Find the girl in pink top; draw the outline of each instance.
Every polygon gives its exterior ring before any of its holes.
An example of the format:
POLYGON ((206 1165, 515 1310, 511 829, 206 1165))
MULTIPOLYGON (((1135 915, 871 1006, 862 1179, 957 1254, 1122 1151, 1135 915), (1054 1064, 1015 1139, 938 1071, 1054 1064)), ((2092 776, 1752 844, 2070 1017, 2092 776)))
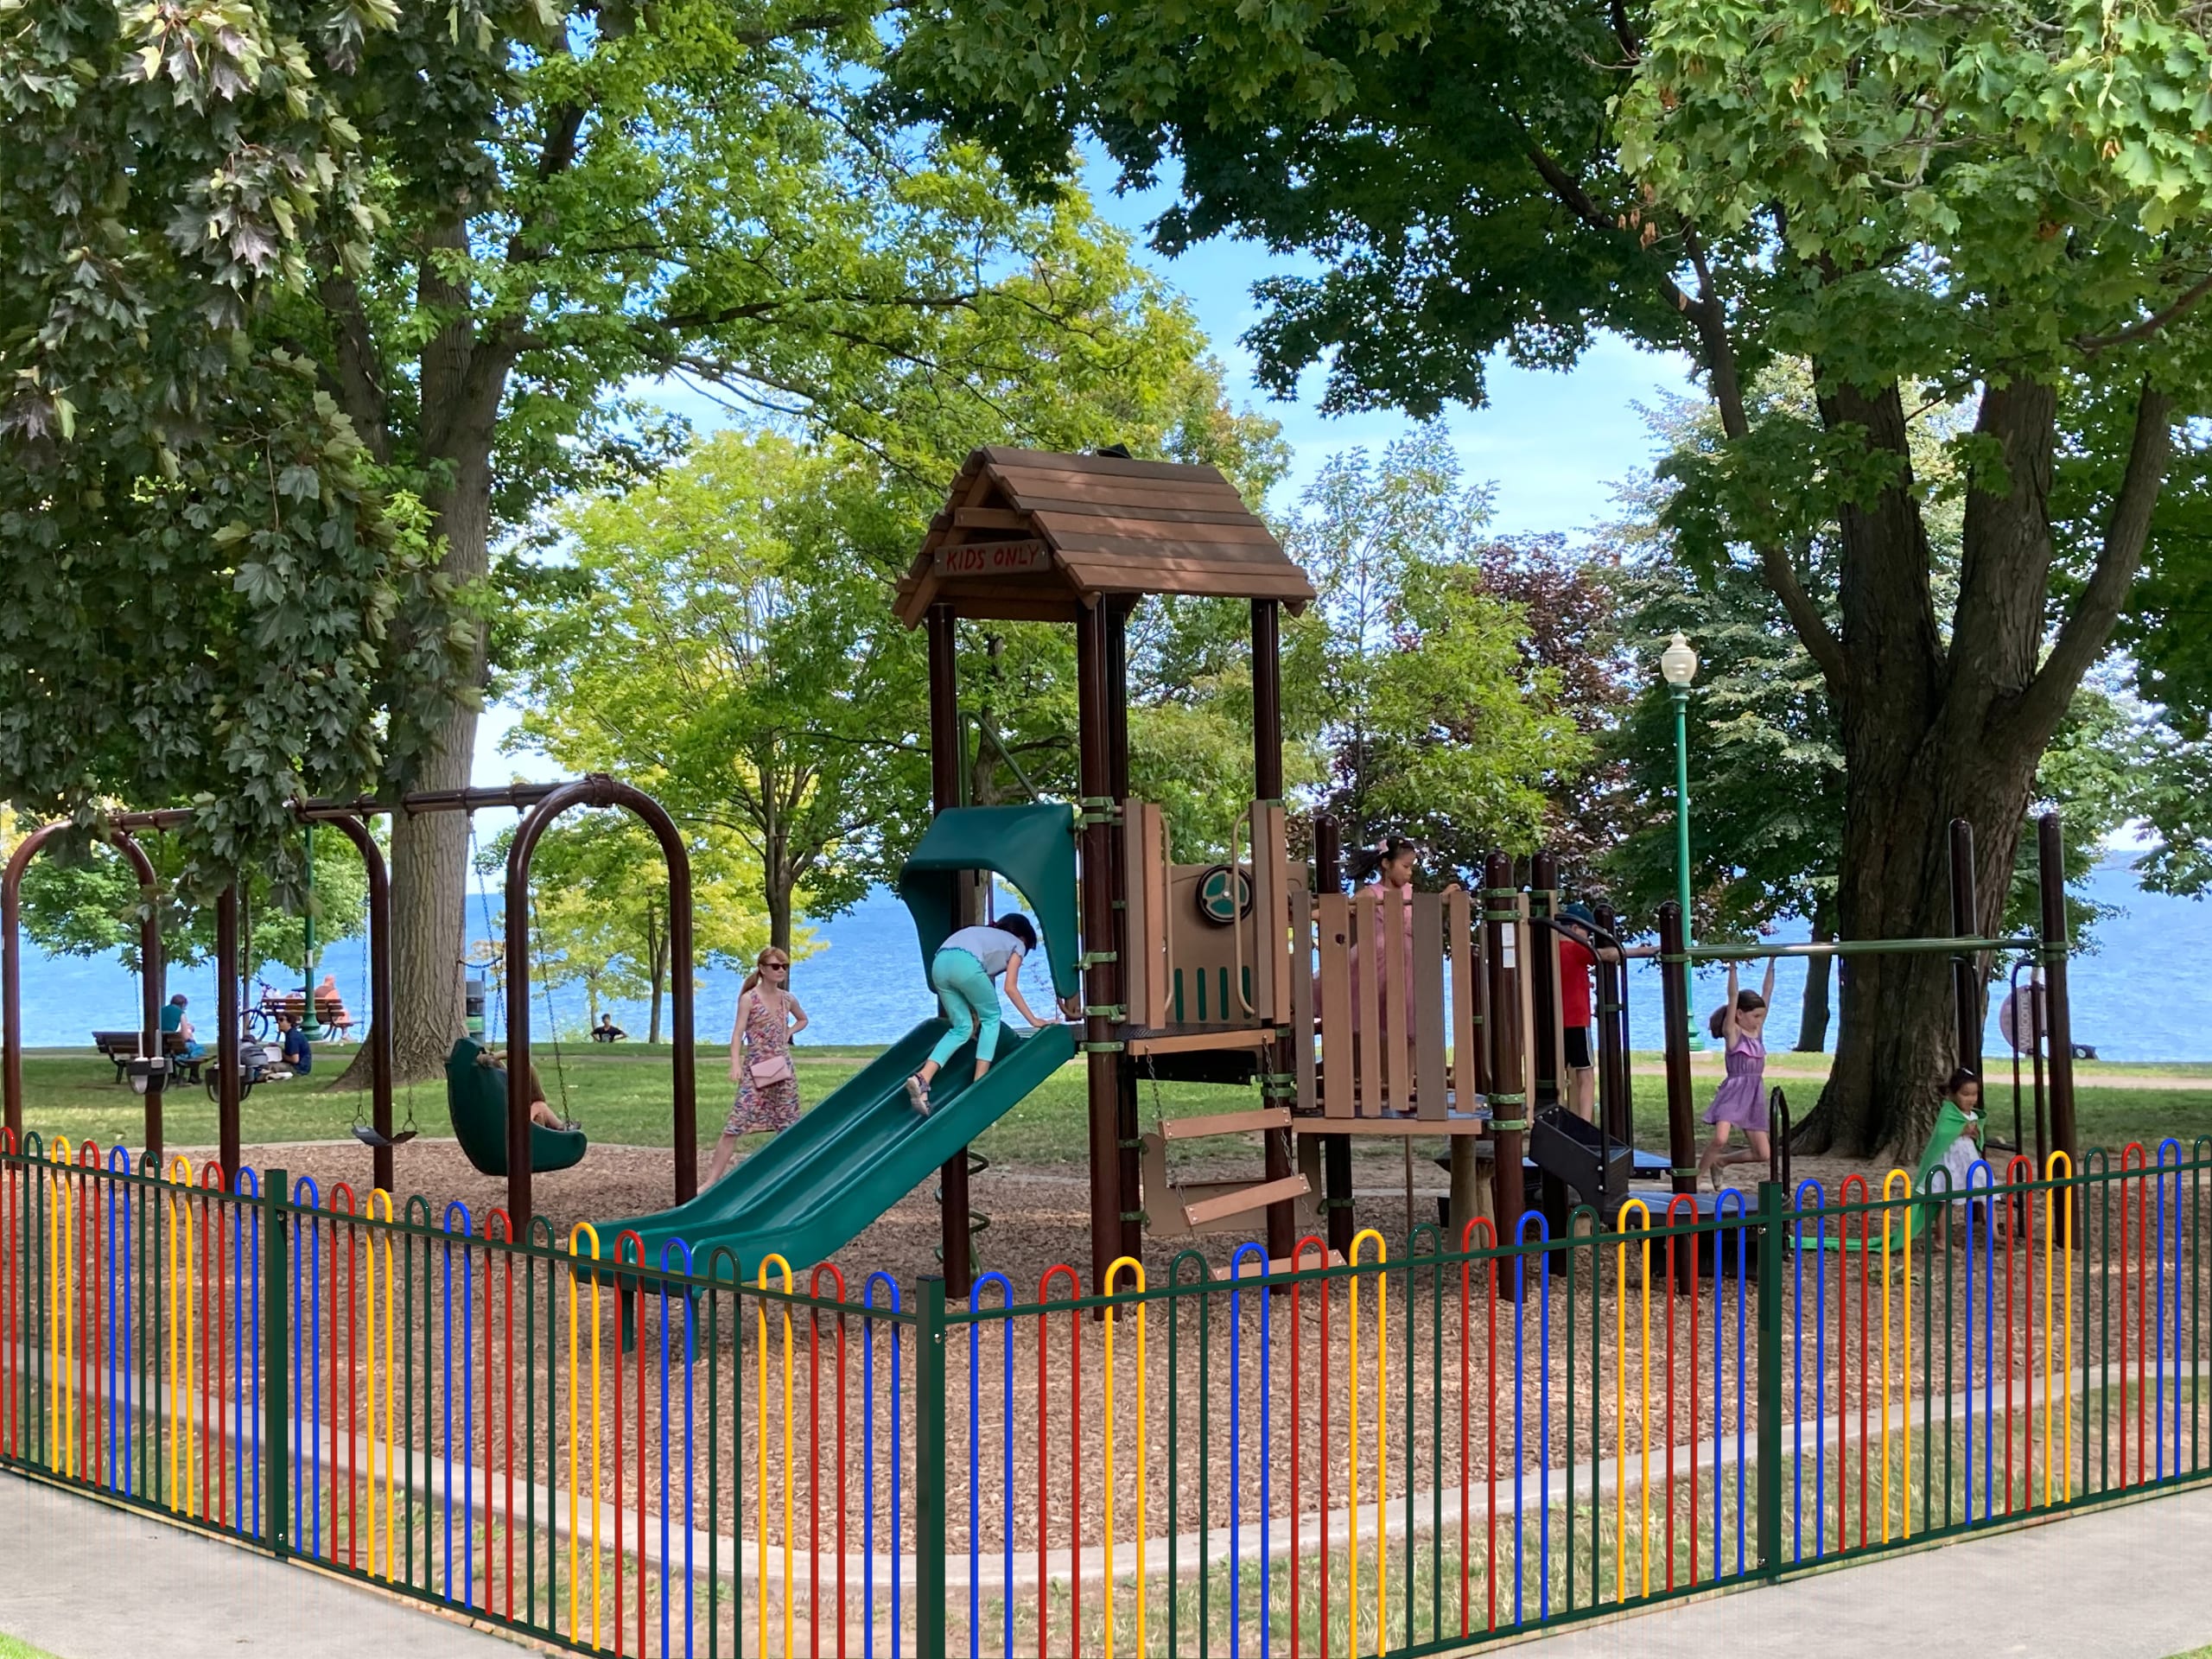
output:
MULTIPOLYGON (((1390 980, 1386 953, 1395 950, 1401 960, 1399 985, 1410 988, 1414 967, 1409 906, 1404 901, 1411 893, 1419 851, 1412 841, 1389 836, 1374 853, 1370 880, 1359 890, 1363 896, 1382 895, 1383 901, 1376 905, 1371 935, 1353 954, 1351 967, 1351 999, 1356 1018, 1360 1007, 1362 974, 1372 971, 1376 981, 1379 1024, 1385 1033, 1389 1029, 1390 980)), ((1412 1020, 1408 994, 1408 1036, 1410 1040, 1412 1020)))

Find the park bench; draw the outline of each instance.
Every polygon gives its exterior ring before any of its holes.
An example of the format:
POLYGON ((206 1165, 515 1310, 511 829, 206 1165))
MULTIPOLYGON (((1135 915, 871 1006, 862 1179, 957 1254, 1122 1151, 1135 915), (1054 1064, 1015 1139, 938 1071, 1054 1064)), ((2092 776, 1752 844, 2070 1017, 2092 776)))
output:
MULTIPOLYGON (((141 1057, 143 1037, 139 1030, 95 1031, 92 1034, 95 1048, 116 1067, 116 1083, 120 1084, 127 1080, 129 1062, 141 1057)), ((201 1058, 187 1056, 185 1040, 180 1033, 163 1033, 163 1052, 172 1059, 175 1074, 187 1083, 199 1083, 201 1058)))
MULTIPOLYGON (((354 1022, 340 997, 319 995, 315 999, 317 1024, 327 1031, 335 1032, 340 1042, 350 1040, 350 1030, 354 1022)), ((264 994, 257 1008, 264 1030, 272 1026, 275 1016, 281 1013, 299 1020, 305 1012, 305 1000, 300 993, 268 991, 264 994)))

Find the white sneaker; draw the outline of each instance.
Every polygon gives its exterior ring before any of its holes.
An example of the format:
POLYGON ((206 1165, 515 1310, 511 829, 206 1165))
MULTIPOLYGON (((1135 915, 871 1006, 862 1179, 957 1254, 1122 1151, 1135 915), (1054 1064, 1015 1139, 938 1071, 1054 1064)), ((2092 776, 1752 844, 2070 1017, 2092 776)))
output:
POLYGON ((906 1091, 914 1109, 922 1116, 927 1116, 931 1112, 928 1088, 918 1075, 908 1077, 905 1083, 906 1091))

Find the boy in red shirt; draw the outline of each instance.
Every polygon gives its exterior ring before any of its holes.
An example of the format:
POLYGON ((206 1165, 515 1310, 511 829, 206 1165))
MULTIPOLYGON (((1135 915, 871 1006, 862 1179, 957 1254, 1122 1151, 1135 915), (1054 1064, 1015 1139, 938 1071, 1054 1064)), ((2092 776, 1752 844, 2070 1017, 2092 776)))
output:
POLYGON ((1567 1073, 1563 1093, 1569 1109, 1586 1122, 1597 1122, 1595 1077, 1591 1030, 1592 1017, 1592 976, 1598 959, 1591 948, 1595 918, 1588 907, 1578 902, 1565 906, 1558 918, 1563 925, 1559 938, 1558 1006, 1563 1033, 1564 1060, 1567 1073))

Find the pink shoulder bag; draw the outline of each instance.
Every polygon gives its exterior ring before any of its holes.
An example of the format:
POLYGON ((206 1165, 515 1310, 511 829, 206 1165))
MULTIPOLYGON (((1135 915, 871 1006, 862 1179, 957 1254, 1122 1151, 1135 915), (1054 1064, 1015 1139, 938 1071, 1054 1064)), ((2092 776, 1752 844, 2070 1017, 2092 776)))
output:
MULTIPOLYGON (((748 1059, 750 1076, 756 1087, 770 1086, 791 1080, 794 1076, 793 1063, 787 1052, 748 1059)), ((782 1018, 788 1023, 788 1007, 779 1011, 782 1018)))

